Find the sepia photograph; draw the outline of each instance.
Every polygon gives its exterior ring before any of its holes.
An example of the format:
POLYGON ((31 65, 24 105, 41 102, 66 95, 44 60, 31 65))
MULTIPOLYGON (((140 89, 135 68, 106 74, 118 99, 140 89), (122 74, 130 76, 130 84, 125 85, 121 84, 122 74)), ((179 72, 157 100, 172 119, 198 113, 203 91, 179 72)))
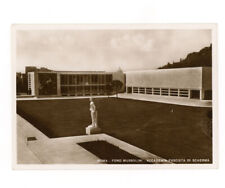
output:
POLYGON ((31 25, 19 25, 12 25, 12 56, 14 88, 15 94, 13 99, 15 108, 13 128, 13 161, 15 169, 53 169, 102 168, 106 169, 125 168, 215 168, 217 163, 217 85, 216 81, 217 67, 216 57, 217 33, 215 24, 111 24, 31 25))

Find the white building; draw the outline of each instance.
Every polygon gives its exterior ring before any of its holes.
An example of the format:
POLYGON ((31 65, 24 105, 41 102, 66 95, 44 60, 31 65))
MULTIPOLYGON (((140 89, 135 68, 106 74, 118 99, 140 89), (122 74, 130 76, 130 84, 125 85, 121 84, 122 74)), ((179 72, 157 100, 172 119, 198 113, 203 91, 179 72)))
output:
POLYGON ((126 93, 133 93, 149 95, 156 95, 178 97, 184 97, 196 99, 207 100, 212 100, 212 71, 211 67, 195 67, 193 68, 188 68, 166 69, 149 70, 137 71, 131 71, 125 72, 126 76, 126 93))

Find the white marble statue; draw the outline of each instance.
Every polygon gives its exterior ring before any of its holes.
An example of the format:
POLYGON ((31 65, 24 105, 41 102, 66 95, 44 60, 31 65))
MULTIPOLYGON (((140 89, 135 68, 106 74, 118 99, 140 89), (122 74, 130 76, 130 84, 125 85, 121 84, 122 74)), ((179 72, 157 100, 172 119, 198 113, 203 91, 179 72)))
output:
POLYGON ((86 128, 86 134, 88 135, 92 134, 96 134, 101 133, 101 129, 102 128, 98 127, 97 120, 97 112, 96 107, 94 103, 92 98, 90 98, 90 110, 91 114, 92 124, 87 127, 86 128))
POLYGON ((97 122, 97 112, 96 107, 94 103, 92 98, 90 98, 90 109, 92 122, 92 126, 94 127, 98 127, 97 122))

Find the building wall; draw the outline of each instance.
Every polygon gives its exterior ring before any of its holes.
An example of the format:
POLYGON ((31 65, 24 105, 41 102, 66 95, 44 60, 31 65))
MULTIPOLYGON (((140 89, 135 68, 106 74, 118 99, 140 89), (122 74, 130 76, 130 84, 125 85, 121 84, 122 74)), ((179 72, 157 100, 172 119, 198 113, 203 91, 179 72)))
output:
POLYGON ((200 89, 202 86, 202 69, 203 68, 200 67, 196 68, 191 68, 171 69, 160 69, 156 70, 136 71, 126 72, 126 86, 148 87, 173 88, 182 88, 193 89, 191 88, 200 89))
POLYGON ((208 67, 204 67, 202 70, 202 88, 206 90, 212 90, 212 68, 208 67))
POLYGON ((202 88, 201 95, 202 93, 202 98, 206 100, 212 100, 212 68, 208 67, 204 67, 202 71, 202 88))
POLYGON ((199 67, 194 68, 190 68, 168 69, 152 70, 140 71, 134 71, 126 72, 126 93, 133 93, 155 95, 180 97, 182 97, 197 99, 208 100, 212 100, 212 73, 211 68, 199 67))
POLYGON ((212 96, 212 72, 211 68, 195 67, 197 68, 162 69, 153 70, 137 71, 129 71, 124 74, 120 71, 114 73, 104 72, 103 71, 97 72, 92 71, 82 72, 71 72, 57 71, 59 72, 52 71, 44 72, 36 71, 32 73, 34 79, 32 88, 33 86, 34 95, 40 96, 39 92, 40 82, 38 75, 42 73, 45 74, 56 74, 56 94, 47 96, 74 96, 78 95, 82 96, 87 95, 107 95, 111 93, 112 80, 121 80, 126 87, 126 93, 134 93, 147 94, 167 96, 174 96, 201 99, 211 100, 212 96))

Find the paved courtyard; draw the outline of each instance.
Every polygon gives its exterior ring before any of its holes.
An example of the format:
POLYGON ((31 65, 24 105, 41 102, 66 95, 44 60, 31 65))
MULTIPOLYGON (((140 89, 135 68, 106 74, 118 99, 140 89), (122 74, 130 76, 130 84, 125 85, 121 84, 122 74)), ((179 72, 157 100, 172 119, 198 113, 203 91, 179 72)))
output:
MULTIPOLYGON (((99 118, 99 124, 102 128, 102 132, 130 144, 161 157, 166 159, 177 158, 203 158, 212 159, 212 140, 210 133, 212 124, 211 119, 211 107, 193 107, 167 104, 137 100, 110 98, 96 98, 94 101, 97 107, 99 118)), ((43 100, 21 101, 17 101, 17 113, 23 117, 38 129, 50 138, 67 137, 78 136, 85 135, 85 128, 91 123, 89 108, 89 103, 88 99, 66 99, 62 100, 43 100)))
POLYGON ((122 93, 118 95, 120 98, 129 99, 140 100, 145 101, 156 102, 168 104, 182 105, 185 106, 202 107, 212 107, 212 102, 211 100, 207 100, 191 99, 185 97, 181 97, 165 96, 150 95, 142 94, 132 94, 122 93))
POLYGON ((25 120, 18 115, 17 116, 17 124, 18 128, 17 135, 17 151, 18 149, 17 158, 18 164, 104 164, 104 162, 94 155, 77 144, 79 143, 100 140, 106 141, 140 158, 145 160, 154 159, 158 160, 157 164, 158 163, 169 163, 163 159, 153 154, 131 145, 127 143, 117 139, 105 134, 88 135, 80 136, 69 137, 55 138, 49 138, 42 133, 25 120), (27 141, 27 137, 34 137, 37 139, 32 141, 27 141))

